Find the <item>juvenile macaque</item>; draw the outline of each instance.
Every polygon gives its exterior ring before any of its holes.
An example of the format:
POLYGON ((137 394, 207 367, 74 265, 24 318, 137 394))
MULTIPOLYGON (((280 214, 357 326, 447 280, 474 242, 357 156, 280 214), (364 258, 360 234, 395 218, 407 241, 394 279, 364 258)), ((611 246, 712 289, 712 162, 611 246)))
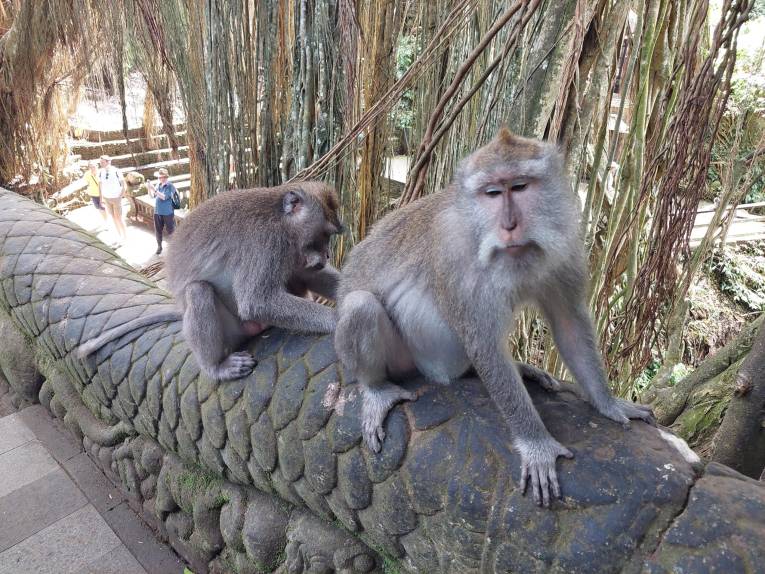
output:
POLYGON ((307 333, 328 333, 334 330, 336 319, 335 310, 305 298, 308 291, 334 300, 339 273, 328 262, 330 237, 342 231, 335 192, 329 187, 316 181, 278 187, 224 192, 210 199, 192 211, 174 234, 169 244, 166 264, 169 290, 173 293, 180 310, 146 316, 114 328, 78 347, 79 356, 88 355, 114 339, 141 327, 165 321, 183 319, 183 333, 201 368, 209 377, 221 380, 235 379, 248 375, 256 364, 253 357, 246 351, 236 352, 246 338, 256 335, 269 325, 307 333))
POLYGON ((431 381, 445 384, 458 378, 473 366, 505 419, 522 462, 520 485, 524 493, 529 479, 536 503, 549 506, 550 496, 561 497, 555 468, 557 456, 572 457, 572 453, 550 436, 531 401, 509 352, 508 338, 515 311, 528 302, 539 306, 550 324, 558 350, 594 408, 607 417, 626 425, 631 417, 651 421, 650 408, 611 396, 585 300, 586 265, 578 230, 578 209, 575 197, 565 183, 559 154, 553 145, 516 136, 503 128, 494 140, 462 161, 451 186, 393 212, 377 224, 370 235, 353 249, 344 267, 338 291, 338 323, 335 335, 336 352, 361 385, 363 393, 362 424, 364 441, 374 451, 379 451, 384 438, 383 421, 394 403, 415 399, 414 394, 390 382, 418 372, 431 381))

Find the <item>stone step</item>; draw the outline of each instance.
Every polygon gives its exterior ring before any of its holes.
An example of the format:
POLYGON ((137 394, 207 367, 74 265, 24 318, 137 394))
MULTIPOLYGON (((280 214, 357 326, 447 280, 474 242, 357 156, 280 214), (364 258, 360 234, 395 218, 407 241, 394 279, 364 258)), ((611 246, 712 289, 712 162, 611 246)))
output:
MULTIPOLYGON (((71 147, 71 152, 80 156, 85 160, 96 159, 105 154, 112 156, 128 155, 132 153, 138 154, 161 149, 170 149, 169 139, 164 133, 153 137, 153 143, 148 141, 144 138, 139 138, 127 140, 123 139, 111 140, 100 142, 95 142, 84 140, 79 140, 73 143, 71 147)), ((177 140, 181 146, 185 146, 186 142, 186 131, 176 132, 177 140)))
MULTIPOLYGON (((136 153, 129 153, 110 156, 112 165, 123 170, 129 168, 173 160, 173 150, 170 148, 162 148, 136 153)), ((188 157, 188 146, 179 146, 178 152, 181 159, 188 157)), ((83 169, 87 166, 87 161, 80 159, 80 164, 83 169)))
MULTIPOLYGON (((186 172, 170 176, 168 179, 176 188, 179 192, 189 189, 191 184, 190 173, 186 172)), ((155 182, 157 179, 152 176, 150 181, 155 182)))
POLYGON ((185 157, 178 160, 168 160, 155 162, 141 165, 134 167, 121 167, 122 174, 132 171, 136 171, 142 175, 147 179, 155 179, 154 173, 161 167, 167 169, 170 176, 177 176, 189 173, 189 158, 185 157))
MULTIPOLYGON (((76 127, 72 127, 70 131, 75 139, 84 139, 93 142, 105 142, 115 140, 124 140, 125 134, 122 129, 114 130, 92 130, 76 127)), ((128 139, 140 139, 145 137, 144 127, 133 128, 128 130, 127 135, 128 139)), ((174 124, 175 131, 185 131, 186 127, 185 123, 174 124)), ((162 132, 161 125, 157 125, 158 134, 162 132)))

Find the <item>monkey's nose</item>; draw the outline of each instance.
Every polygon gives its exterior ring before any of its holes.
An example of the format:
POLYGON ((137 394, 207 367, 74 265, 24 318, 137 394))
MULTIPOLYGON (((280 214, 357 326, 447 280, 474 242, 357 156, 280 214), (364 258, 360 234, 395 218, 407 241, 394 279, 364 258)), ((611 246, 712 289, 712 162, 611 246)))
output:
POLYGON ((501 227, 503 230, 512 231, 518 227, 518 218, 514 216, 509 216, 511 217, 506 217, 502 219, 501 223, 501 227))

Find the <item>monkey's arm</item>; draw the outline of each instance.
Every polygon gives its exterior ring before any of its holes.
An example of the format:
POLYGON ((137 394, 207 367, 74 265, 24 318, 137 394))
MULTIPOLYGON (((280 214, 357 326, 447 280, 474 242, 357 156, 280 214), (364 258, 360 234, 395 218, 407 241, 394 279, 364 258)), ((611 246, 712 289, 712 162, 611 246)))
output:
POLYGON ((306 288, 312 292, 320 295, 329 299, 335 300, 338 283, 340 278, 340 273, 333 267, 327 264, 322 270, 307 273, 301 278, 306 288))
POLYGON ((539 302, 550 324, 556 345, 566 365, 581 387, 590 403, 603 415, 628 426, 630 419, 640 419, 650 422, 654 421, 649 407, 614 397, 610 393, 604 368, 597 343, 597 339, 590 315, 585 303, 583 294, 578 289, 563 296, 560 289, 550 293, 548 298, 539 302))
POLYGON ((271 325, 294 331, 322 334, 334 332, 336 324, 336 315, 335 310, 328 307, 291 294, 284 291, 277 291, 271 295, 259 301, 252 302, 250 311, 244 320, 254 320, 271 325))
POLYGON ((556 470, 556 460, 560 455, 570 459, 574 455, 554 439, 545 427, 523 384, 519 373, 510 357, 503 325, 489 309, 480 310, 474 307, 472 311, 476 316, 456 321, 453 326, 462 340, 470 359, 493 400, 506 420, 512 434, 513 445, 521 456, 521 470, 520 487, 524 492, 530 479, 534 499, 537 504, 549 506, 550 496, 561 497, 556 470), (489 329, 480 331, 468 325, 488 325, 489 329))

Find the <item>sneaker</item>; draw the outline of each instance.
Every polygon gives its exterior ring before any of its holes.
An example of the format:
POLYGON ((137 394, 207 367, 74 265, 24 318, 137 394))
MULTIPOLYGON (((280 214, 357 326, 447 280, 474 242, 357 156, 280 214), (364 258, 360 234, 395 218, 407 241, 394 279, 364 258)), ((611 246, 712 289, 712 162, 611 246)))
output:
POLYGON ((162 253, 162 248, 163 247, 159 246, 154 254, 159 255, 162 253))

